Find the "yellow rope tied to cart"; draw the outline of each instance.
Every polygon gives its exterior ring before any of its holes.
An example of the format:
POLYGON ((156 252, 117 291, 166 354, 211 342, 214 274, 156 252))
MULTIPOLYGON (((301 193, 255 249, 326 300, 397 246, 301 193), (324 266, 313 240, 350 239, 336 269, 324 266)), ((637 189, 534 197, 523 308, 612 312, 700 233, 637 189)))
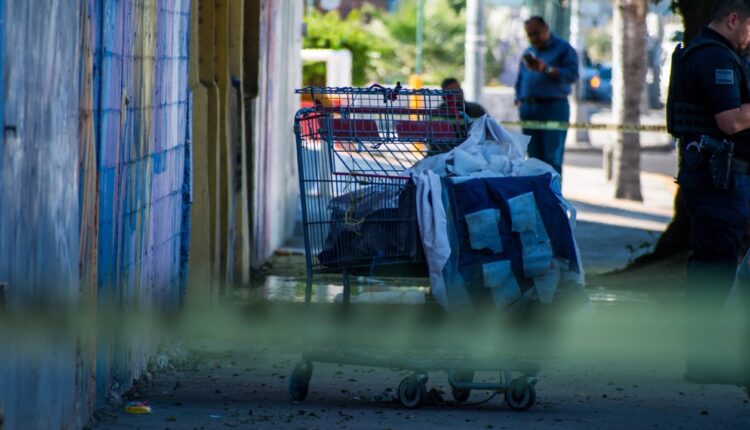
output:
MULTIPOLYGON (((349 204, 344 214, 344 221, 347 226, 349 230, 358 235, 361 235, 361 233, 357 231, 356 227, 364 223, 365 216, 358 220, 352 216, 355 211, 357 202, 363 197, 355 198, 356 191, 352 191, 354 192, 349 193, 349 204)), ((347 185, 347 189, 350 187, 347 185)))

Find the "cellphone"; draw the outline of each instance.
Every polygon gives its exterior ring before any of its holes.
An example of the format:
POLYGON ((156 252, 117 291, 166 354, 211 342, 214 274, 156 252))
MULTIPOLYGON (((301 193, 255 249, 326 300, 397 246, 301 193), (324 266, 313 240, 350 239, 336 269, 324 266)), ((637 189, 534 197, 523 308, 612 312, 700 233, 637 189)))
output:
POLYGON ((528 52, 523 55, 524 60, 528 61, 532 61, 536 59, 535 55, 531 52, 528 52))

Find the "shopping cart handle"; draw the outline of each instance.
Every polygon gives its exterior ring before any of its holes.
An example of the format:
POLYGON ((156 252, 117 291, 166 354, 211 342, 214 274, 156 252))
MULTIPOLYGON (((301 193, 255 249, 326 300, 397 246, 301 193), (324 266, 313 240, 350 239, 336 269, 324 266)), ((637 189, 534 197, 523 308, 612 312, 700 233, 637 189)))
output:
POLYGON ((376 88, 384 90, 384 103, 387 103, 389 101, 393 101, 397 100, 399 91, 403 88, 400 82, 397 82, 396 86, 392 90, 385 87, 379 84, 372 84, 368 89, 374 89, 376 88))

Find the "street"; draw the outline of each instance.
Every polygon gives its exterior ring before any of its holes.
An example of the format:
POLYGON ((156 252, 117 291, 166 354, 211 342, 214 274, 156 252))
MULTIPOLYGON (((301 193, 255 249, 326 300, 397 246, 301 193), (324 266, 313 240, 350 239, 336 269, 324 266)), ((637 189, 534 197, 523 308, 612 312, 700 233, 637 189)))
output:
MULTIPOLYGON (((535 406, 527 412, 513 412, 503 403, 501 394, 478 406, 454 404, 445 372, 432 372, 426 388, 443 391, 445 403, 426 405, 410 411, 394 400, 398 382, 410 372, 390 369, 315 363, 309 393, 305 402, 292 402, 287 391, 289 376, 300 353, 291 345, 301 340, 286 330, 299 329, 292 305, 251 312, 266 315, 261 323, 257 316, 229 317, 226 311, 212 317, 214 333, 204 328, 199 335, 181 340, 189 355, 175 369, 159 371, 145 379, 130 394, 130 398, 149 402, 154 411, 149 415, 130 415, 121 410, 101 414, 97 429, 211 429, 234 428, 273 429, 280 428, 303 429, 355 428, 392 429, 470 428, 493 429, 625 429, 646 428, 691 429, 716 428, 737 429, 746 428, 750 415, 749 399, 741 389, 730 385, 698 385, 682 381, 681 342, 669 294, 657 298, 647 294, 592 291, 594 311, 567 325, 551 358, 542 358, 535 406)), ((467 403, 477 403, 490 398, 492 392, 474 391, 467 403)), ((491 379, 495 374, 478 373, 476 379, 491 379)), ((378 331, 376 320, 370 330, 378 331)))

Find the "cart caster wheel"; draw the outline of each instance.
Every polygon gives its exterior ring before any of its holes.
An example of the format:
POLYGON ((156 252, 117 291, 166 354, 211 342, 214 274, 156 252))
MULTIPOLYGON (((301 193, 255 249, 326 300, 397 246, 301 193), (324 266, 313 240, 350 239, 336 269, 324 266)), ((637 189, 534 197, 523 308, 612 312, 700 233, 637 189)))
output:
POLYGON ((295 367, 289 380, 289 393, 291 398, 296 401, 302 401, 306 399, 309 388, 309 383, 312 373, 312 363, 308 362, 300 362, 295 367))
POLYGON ((398 397, 401 404, 405 407, 410 409, 414 409, 419 407, 425 399, 427 391, 425 386, 426 382, 426 378, 421 378, 415 375, 412 375, 402 380, 398 388, 398 397))
POLYGON ((510 385, 505 392, 505 400, 507 404, 512 410, 519 411, 525 411, 531 408, 534 404, 536 400, 536 393, 535 386, 528 381, 525 377, 521 377, 512 381, 510 385))
MULTIPOLYGON (((468 400, 472 391, 469 389, 452 388, 452 397, 456 403, 462 403, 468 400)), ((455 374, 454 378, 456 382, 473 382, 474 375, 474 371, 460 371, 455 374)))

